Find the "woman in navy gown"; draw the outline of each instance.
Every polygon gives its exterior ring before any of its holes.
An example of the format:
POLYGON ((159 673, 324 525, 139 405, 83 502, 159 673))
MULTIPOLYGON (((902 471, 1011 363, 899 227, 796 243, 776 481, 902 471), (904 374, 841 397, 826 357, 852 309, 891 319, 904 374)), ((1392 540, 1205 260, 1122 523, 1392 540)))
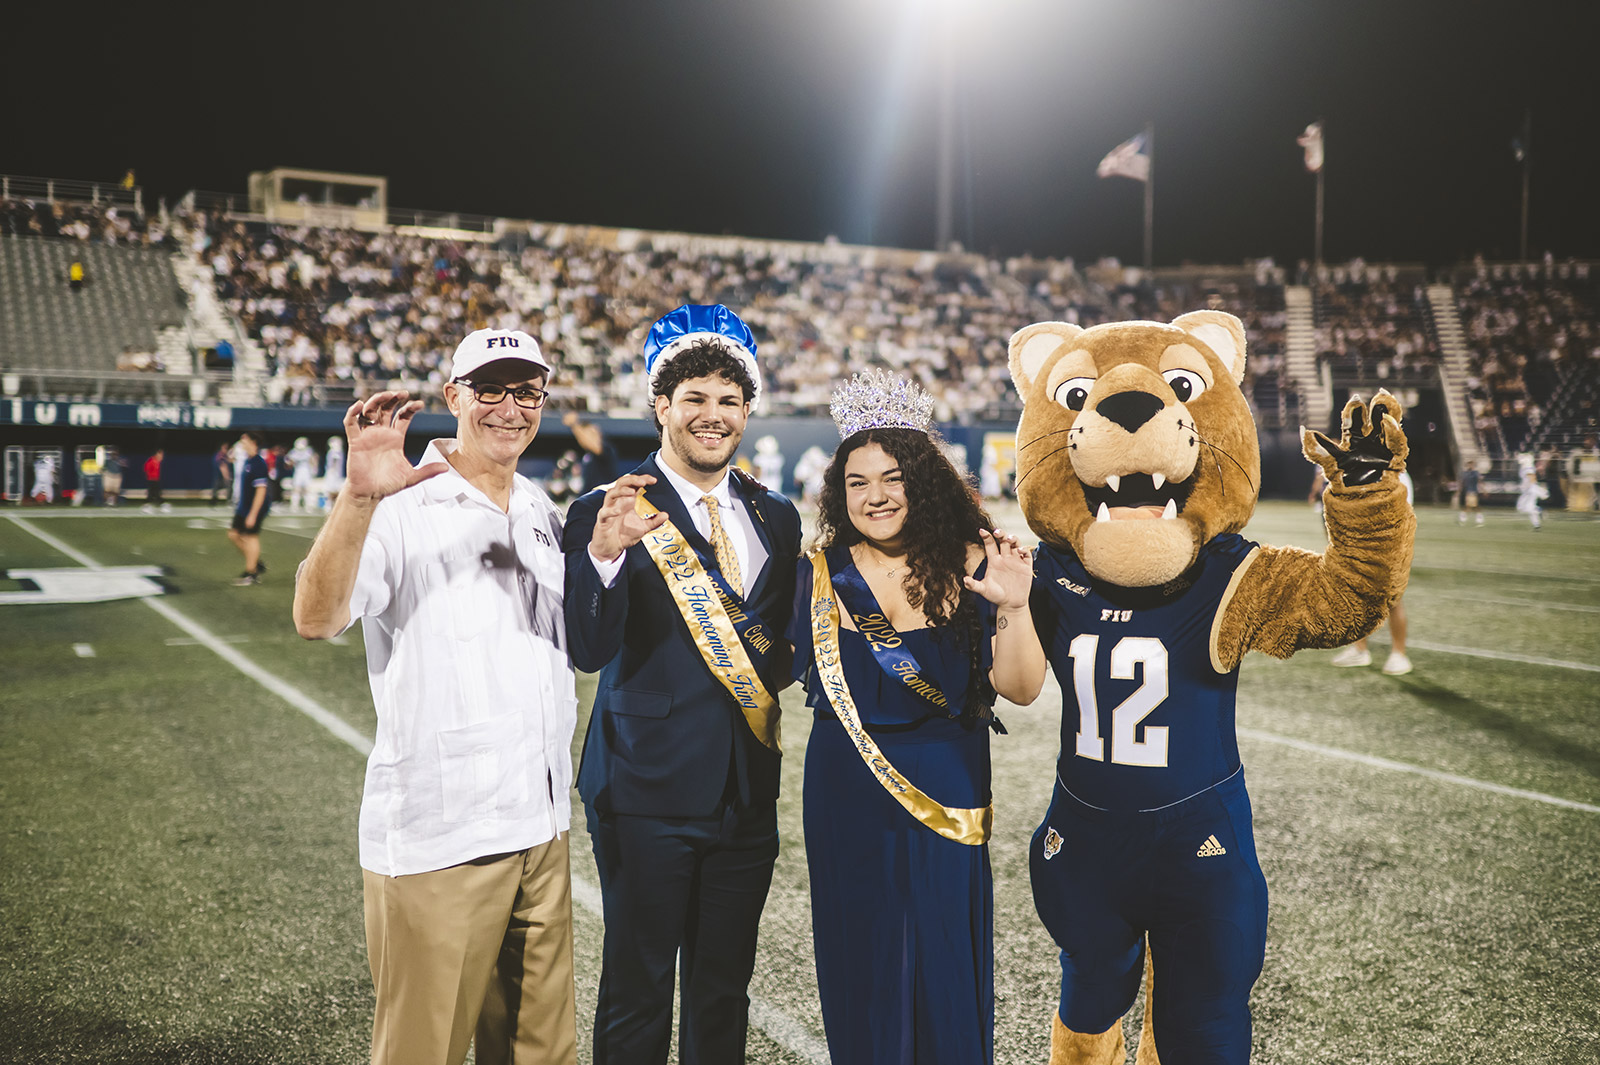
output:
POLYGON ((819 515, 818 553, 800 563, 796 613, 788 634, 795 647, 795 676, 805 684, 815 716, 805 761, 804 822, 812 901, 814 945, 824 1022, 833 1065, 975 1065, 993 1059, 992 882, 987 849, 990 797, 989 731, 1001 731, 991 709, 996 693, 1024 705, 1038 696, 1046 663, 1027 610, 1032 561, 1013 538, 995 532, 981 505, 926 431, 927 419, 879 401, 878 390, 920 391, 881 375, 846 387, 845 418, 836 394, 835 416, 845 437, 825 476, 819 515))

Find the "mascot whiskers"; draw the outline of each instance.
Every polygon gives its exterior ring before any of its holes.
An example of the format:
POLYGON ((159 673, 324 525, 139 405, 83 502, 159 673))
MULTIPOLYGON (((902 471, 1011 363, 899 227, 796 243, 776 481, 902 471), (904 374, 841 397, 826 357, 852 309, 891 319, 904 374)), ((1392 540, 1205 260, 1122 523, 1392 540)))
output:
POLYGON ((1136 998, 1148 944, 1152 977, 1137 1061, 1173 1065, 1247 1062, 1251 1044, 1249 993, 1262 968, 1268 891, 1254 849, 1251 813, 1235 736, 1235 697, 1240 661, 1250 649, 1285 658, 1299 649, 1339 647, 1372 631, 1405 587, 1415 522, 1397 478, 1407 453, 1397 402, 1383 391, 1368 405, 1355 397, 1343 410, 1341 440, 1303 431, 1304 453, 1326 473, 1325 518, 1330 544, 1324 553, 1257 545, 1239 535, 1255 508, 1261 467, 1256 430, 1242 391, 1247 339, 1241 321, 1221 311, 1196 311, 1167 324, 1127 321, 1092 328, 1050 321, 1027 326, 1009 340, 1010 370, 1025 405, 1018 431, 1018 496, 1024 515, 1042 542, 1035 564, 1033 617, 1063 692, 1062 743, 1052 803, 1032 842, 1029 865, 1037 910, 1061 949, 1062 992, 1052 1031, 1052 1064, 1120 1065, 1125 1058, 1121 1020, 1136 998))

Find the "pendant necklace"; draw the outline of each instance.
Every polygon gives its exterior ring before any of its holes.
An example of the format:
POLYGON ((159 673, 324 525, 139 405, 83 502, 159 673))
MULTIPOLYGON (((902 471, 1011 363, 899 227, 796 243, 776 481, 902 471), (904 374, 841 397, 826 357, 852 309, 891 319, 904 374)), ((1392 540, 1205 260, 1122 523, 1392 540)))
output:
POLYGON ((885 577, 892 578, 898 573, 908 567, 906 562, 892 568, 884 565, 879 557, 877 552, 863 545, 863 553, 871 551, 878 568, 883 571, 885 577))

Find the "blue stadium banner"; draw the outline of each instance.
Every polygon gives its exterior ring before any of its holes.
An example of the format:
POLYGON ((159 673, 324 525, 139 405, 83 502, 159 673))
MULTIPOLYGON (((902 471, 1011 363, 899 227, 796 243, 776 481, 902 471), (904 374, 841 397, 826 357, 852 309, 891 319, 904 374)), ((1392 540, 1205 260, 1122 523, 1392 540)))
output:
MULTIPOLYGON (((126 428, 229 430, 259 429, 310 432, 341 432, 343 410, 296 407, 236 407, 182 403, 158 403, 138 404, 63 402, 0 397, 0 426, 71 428, 126 428)), ((413 431, 420 436, 454 434, 455 418, 441 414, 421 414, 413 421, 413 431)))
POLYGON ((58 427, 177 428, 227 429, 239 424, 239 411, 230 407, 171 403, 143 404, 112 404, 10 399, 0 401, 0 424, 58 427))

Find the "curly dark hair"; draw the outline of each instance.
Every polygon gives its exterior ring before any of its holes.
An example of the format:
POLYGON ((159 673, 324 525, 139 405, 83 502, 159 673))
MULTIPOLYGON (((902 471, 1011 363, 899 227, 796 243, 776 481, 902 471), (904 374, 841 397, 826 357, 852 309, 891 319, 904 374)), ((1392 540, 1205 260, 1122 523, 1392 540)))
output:
POLYGON ((825 472, 819 500, 817 545, 822 548, 836 545, 849 547, 866 539, 849 519, 843 485, 849 456, 864 445, 877 444, 899 464, 909 508, 901 535, 907 551, 908 570, 901 582, 909 605, 922 611, 930 626, 945 627, 971 661, 966 712, 986 716, 994 696, 979 668, 981 630, 978 614, 970 596, 963 595, 969 545, 981 544, 980 530, 995 528, 974 490, 944 455, 934 435, 911 429, 883 428, 859 431, 842 442, 825 472))
MULTIPOLYGON (((653 385, 652 395, 671 398, 678 385, 687 380, 718 375, 729 383, 741 388, 746 403, 750 402, 755 396, 755 384, 745 364, 717 341, 708 337, 697 340, 672 357, 661 370, 653 385)), ((660 433, 662 425, 653 415, 656 431, 660 433)))

